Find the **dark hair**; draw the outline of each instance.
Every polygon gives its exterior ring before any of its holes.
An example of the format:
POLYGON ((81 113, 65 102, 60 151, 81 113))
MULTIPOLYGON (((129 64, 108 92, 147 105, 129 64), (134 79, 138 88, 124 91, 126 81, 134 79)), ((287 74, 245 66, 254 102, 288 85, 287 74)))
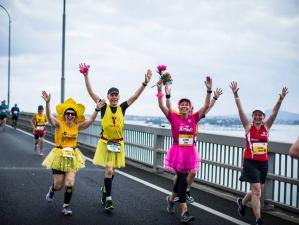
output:
POLYGON ((113 87, 112 87, 108 90, 107 94, 109 95, 113 93, 115 93, 119 94, 119 90, 117 88, 113 87))
POLYGON ((38 110, 44 110, 44 109, 43 105, 39 105, 38 108, 38 110))

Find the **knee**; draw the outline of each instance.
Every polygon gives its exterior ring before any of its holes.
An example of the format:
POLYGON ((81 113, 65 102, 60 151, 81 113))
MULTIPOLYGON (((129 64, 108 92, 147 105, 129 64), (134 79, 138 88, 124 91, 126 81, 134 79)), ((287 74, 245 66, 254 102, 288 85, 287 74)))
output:
POLYGON ((114 175, 114 171, 113 168, 107 167, 105 171, 105 176, 109 178, 110 178, 114 175))
POLYGON ((62 189, 63 187, 63 183, 62 182, 56 183, 58 182, 54 183, 54 189, 58 191, 62 189))
POLYGON ((261 187, 253 187, 252 190, 252 195, 259 198, 261 197, 261 187))
POLYGON ((72 187, 74 184, 74 179, 72 178, 69 178, 65 179, 65 186, 68 187, 72 187))

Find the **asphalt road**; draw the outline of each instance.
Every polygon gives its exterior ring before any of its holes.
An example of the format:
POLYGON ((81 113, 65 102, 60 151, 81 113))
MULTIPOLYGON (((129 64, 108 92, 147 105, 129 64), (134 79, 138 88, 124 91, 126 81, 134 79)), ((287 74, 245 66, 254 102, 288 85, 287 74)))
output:
MULTIPOLYGON (((131 179, 121 174, 116 175, 113 182, 112 196, 115 208, 112 213, 106 213, 100 203, 100 193, 99 188, 103 183, 103 168, 97 167, 86 161, 86 168, 81 170, 77 174, 71 206, 74 215, 68 218, 60 213, 62 207, 64 190, 56 193, 54 203, 46 203, 45 196, 52 181, 51 171, 44 169, 41 165, 43 158, 34 154, 33 145, 33 137, 7 127, 4 133, 0 128, 0 225, 33 225, 37 224, 44 225, 52 224, 93 225, 97 224, 106 225, 174 225, 179 224, 179 205, 176 205, 177 214, 169 215, 166 211, 165 198, 166 194, 159 190, 131 179)), ((233 202, 215 197, 199 190, 191 190, 197 202, 239 220, 242 219, 245 223, 254 224, 254 218, 250 209, 245 218, 239 218, 236 210, 236 206, 233 202)), ((195 206, 189 206, 190 213, 195 216, 195 220, 189 224, 198 225, 226 225, 241 224, 241 221, 234 223, 226 219, 221 218, 218 214, 208 209, 204 210, 195 206)), ((165 190, 171 190, 171 184, 169 180, 155 174, 128 166, 120 172, 137 177, 165 190)), ((268 215, 264 215, 265 225, 294 225, 296 224, 268 215)), ((45 155, 50 151, 52 145, 45 143, 45 155)), ((87 156, 92 157, 92 152, 85 152, 87 156)))

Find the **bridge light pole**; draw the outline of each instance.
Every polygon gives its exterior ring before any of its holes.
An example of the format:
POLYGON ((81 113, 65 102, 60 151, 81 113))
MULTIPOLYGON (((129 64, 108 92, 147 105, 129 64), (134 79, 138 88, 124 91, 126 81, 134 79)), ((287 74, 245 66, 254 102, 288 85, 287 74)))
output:
POLYGON ((6 9, 5 7, 0 4, 0 7, 7 13, 9 20, 9 38, 8 55, 8 85, 7 100, 8 108, 10 104, 10 59, 11 43, 11 19, 10 15, 6 9))
POLYGON ((65 94, 65 74, 64 76, 65 68, 65 16, 65 6, 66 0, 64 0, 63 3, 63 13, 62 30, 62 67, 61 84, 61 102, 64 102, 65 94))

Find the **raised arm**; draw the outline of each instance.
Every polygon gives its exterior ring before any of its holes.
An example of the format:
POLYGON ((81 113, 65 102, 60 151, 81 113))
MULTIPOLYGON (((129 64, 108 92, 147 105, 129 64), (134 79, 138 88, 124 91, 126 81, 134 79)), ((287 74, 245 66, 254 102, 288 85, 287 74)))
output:
POLYGON ((165 86, 166 101, 166 108, 167 106, 168 110, 172 110, 171 99, 170 101, 171 93, 171 88, 167 83, 165 86))
POLYGON ((93 113, 90 118, 78 124, 80 125, 78 127, 80 130, 88 128, 95 120, 98 114, 98 113, 101 109, 106 103, 104 99, 103 99, 99 102, 98 102, 94 112, 93 113))
POLYGON ((212 79, 210 77, 206 77, 205 86, 206 84, 207 89, 207 93, 204 104, 197 112, 199 115, 200 116, 205 115, 209 107, 211 94, 212 92, 212 79))
POLYGON ((282 91, 279 95, 279 98, 276 104, 273 109, 271 114, 265 123, 266 126, 268 130, 270 129, 274 122, 276 118, 280 108, 282 102, 285 97, 288 93, 288 89, 285 87, 283 87, 282 91))
POLYGON ((164 105, 163 101, 163 97, 164 95, 162 91, 162 84, 163 86, 162 82, 158 82, 157 85, 157 92, 158 90, 156 97, 157 95, 158 101, 158 103, 159 107, 166 117, 168 117, 168 111, 169 109, 164 105))
MULTIPOLYGON (((84 76, 85 80, 85 84, 88 92, 90 96, 96 104, 97 104, 97 103, 100 99, 98 95, 96 95, 92 88, 91 83, 89 79, 89 70, 87 69, 86 71, 82 73, 84 76)), ((86 69, 87 65, 84 63, 80 63, 82 64, 79 64, 80 71, 85 67, 86 69)))
POLYGON ((206 110, 206 114, 209 112, 216 102, 216 101, 220 96, 220 94, 221 96, 223 92, 221 88, 216 88, 215 92, 214 90, 214 95, 209 104, 209 107, 207 111, 206 110))
POLYGON ((48 122, 53 126, 56 128, 60 126, 60 122, 54 117, 51 115, 50 104, 51 96, 50 92, 49 95, 46 91, 42 91, 42 98, 45 100, 46 104, 46 115, 48 119, 48 122))
POLYGON ((135 92, 127 101, 128 106, 132 105, 134 103, 144 90, 147 85, 150 81, 151 80, 152 72, 151 70, 147 70, 147 73, 145 75, 145 79, 143 83, 141 85, 135 92))
POLYGON ((230 87, 234 95, 235 101, 237 106, 240 119, 243 126, 247 133, 248 130, 249 132, 250 127, 250 123, 246 115, 243 110, 240 99, 238 93, 239 89, 237 85, 237 82, 233 81, 232 83, 231 81, 230 87))

